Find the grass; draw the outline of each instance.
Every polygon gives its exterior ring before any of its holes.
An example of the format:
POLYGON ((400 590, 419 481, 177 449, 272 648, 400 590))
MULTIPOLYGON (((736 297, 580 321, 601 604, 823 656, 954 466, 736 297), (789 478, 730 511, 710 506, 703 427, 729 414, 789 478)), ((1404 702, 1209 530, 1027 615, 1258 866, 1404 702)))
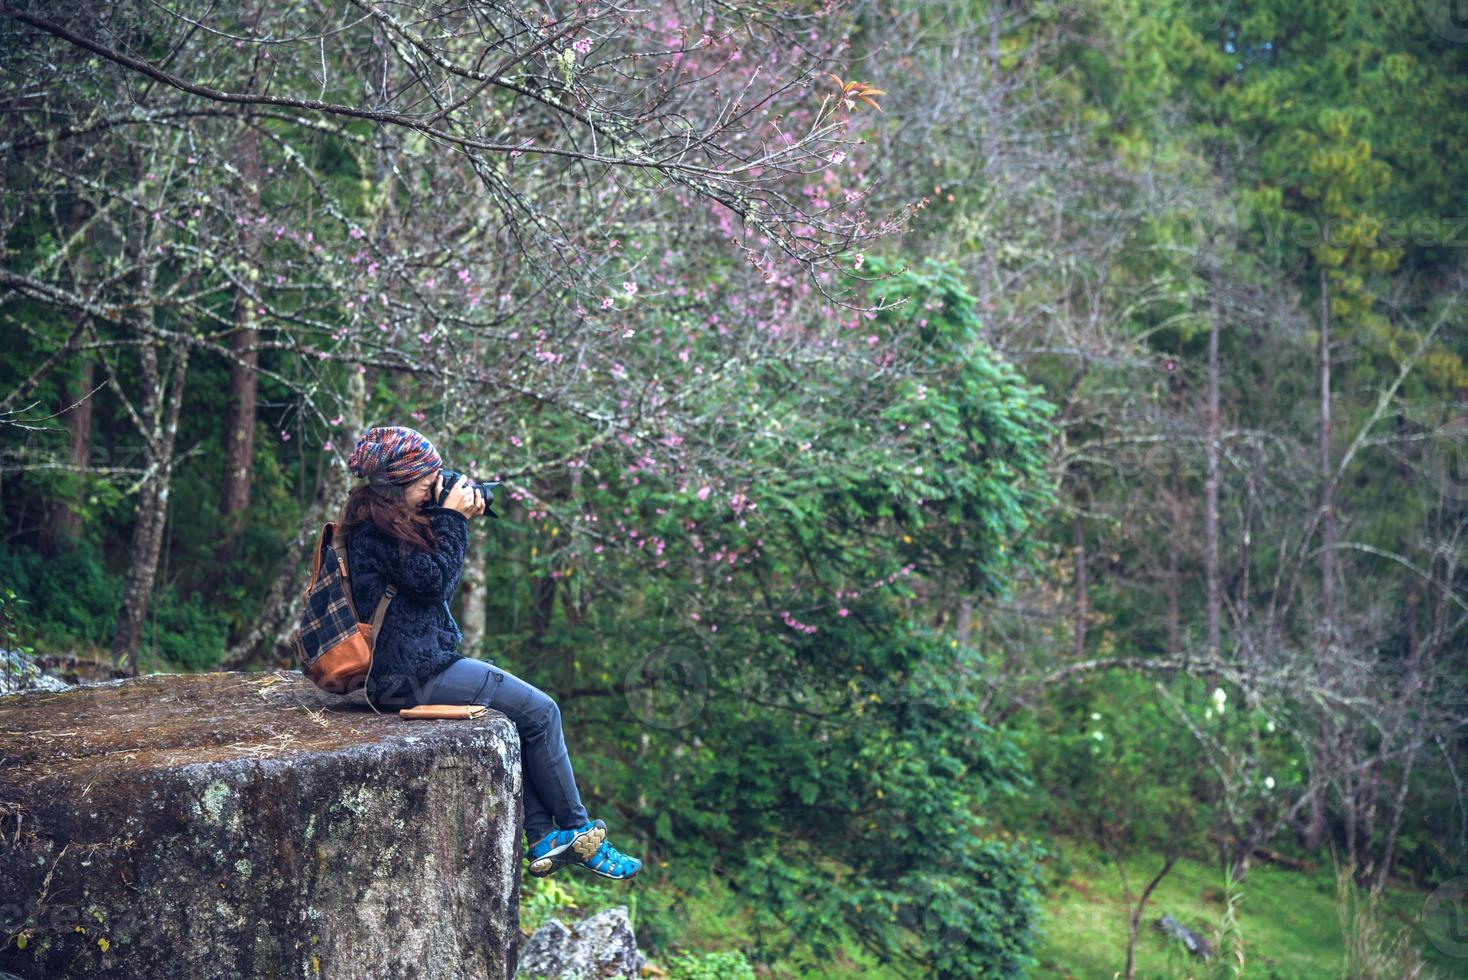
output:
MULTIPOLYGON (((522 896, 522 922, 527 934, 554 914, 567 921, 615 905, 627 905, 649 961, 669 971, 670 980, 705 976, 679 967, 674 958, 687 953, 706 955, 752 948, 752 915, 718 877, 711 876, 695 890, 679 889, 652 867, 629 883, 609 883, 568 869, 550 879, 526 879, 522 896)), ((1265 980, 1316 980, 1347 975, 1335 877, 1329 867, 1306 874, 1257 863, 1239 889, 1242 896, 1236 907, 1245 953, 1243 977, 1265 980)), ((1125 967, 1126 915, 1118 872, 1085 842, 1054 841, 1052 850, 1065 855, 1047 868, 1056 883, 1044 900, 1043 941, 1036 954, 1040 962, 1035 977, 1113 978, 1125 967)), ((1143 918, 1137 946, 1137 978, 1233 976, 1218 958, 1208 968, 1154 930, 1152 923, 1166 911, 1213 942, 1227 902, 1222 871, 1204 862, 1182 858, 1155 891, 1143 918)), ((1390 885, 1382 898, 1387 930, 1405 930, 1408 943, 1419 950, 1427 966, 1420 979, 1468 976, 1468 962, 1446 957, 1430 945, 1416 923, 1426 892, 1390 885)), ((830 980, 897 977, 852 944, 836 957, 817 958, 806 949, 760 973, 763 978, 830 980)), ((1139 891, 1161 863, 1156 855, 1141 855, 1125 863, 1134 891, 1139 891)), ((1397 980, 1402 972, 1379 974, 1397 980)))
MULTIPOLYGON (((1345 947, 1337 905, 1337 885, 1331 868, 1305 873, 1256 863, 1239 889, 1242 895, 1237 910, 1245 957, 1242 976, 1274 980, 1309 980, 1344 976, 1345 947)), ((1082 843, 1055 843, 1066 851, 1071 868, 1045 900, 1045 939, 1037 954, 1042 965, 1035 975, 1084 978, 1110 978, 1124 969, 1127 913, 1117 869, 1082 843)), ((1212 940, 1225 909, 1224 876, 1221 868, 1182 858, 1152 894, 1139 931, 1136 960, 1137 978, 1208 977, 1199 961, 1182 955, 1175 941, 1163 937, 1151 924, 1165 912, 1212 940)), ((1416 921, 1427 894, 1417 889, 1388 886, 1382 899, 1387 929, 1407 930, 1407 943, 1419 950, 1430 971, 1441 977, 1468 976, 1468 963, 1446 957, 1428 943, 1416 921)), ((1135 895, 1162 865, 1158 855, 1141 855, 1125 863, 1135 895)))

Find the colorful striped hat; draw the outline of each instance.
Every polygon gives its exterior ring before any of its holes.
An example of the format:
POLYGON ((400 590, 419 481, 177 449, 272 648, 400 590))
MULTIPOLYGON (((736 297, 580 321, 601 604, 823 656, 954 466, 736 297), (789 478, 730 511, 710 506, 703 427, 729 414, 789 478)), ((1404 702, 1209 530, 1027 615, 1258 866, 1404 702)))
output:
POLYGON ((359 439, 348 461, 349 468, 355 476, 367 479, 370 484, 406 484, 442 466, 442 459, 429 439, 415 429, 399 426, 371 427, 359 439))

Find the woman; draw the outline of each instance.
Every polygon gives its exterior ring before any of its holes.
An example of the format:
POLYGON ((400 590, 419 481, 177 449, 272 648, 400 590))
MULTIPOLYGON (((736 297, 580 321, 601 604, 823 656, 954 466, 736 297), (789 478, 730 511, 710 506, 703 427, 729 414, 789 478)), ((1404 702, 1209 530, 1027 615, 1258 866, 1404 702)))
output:
POLYGON ((462 476, 439 507, 442 460, 428 439, 411 428, 393 426, 368 429, 349 458, 351 473, 367 481, 351 490, 339 525, 346 536, 352 597, 357 609, 373 609, 390 583, 398 586, 376 638, 366 694, 371 704, 387 711, 424 704, 481 704, 505 714, 518 727, 521 743, 525 824, 530 874, 542 878, 571 862, 606 878, 630 879, 642 862, 619 852, 607 841, 605 823, 588 817, 575 783, 556 702, 539 689, 485 661, 463 656, 456 651, 462 636, 448 608, 459 582, 469 519, 483 513, 486 506, 462 476))

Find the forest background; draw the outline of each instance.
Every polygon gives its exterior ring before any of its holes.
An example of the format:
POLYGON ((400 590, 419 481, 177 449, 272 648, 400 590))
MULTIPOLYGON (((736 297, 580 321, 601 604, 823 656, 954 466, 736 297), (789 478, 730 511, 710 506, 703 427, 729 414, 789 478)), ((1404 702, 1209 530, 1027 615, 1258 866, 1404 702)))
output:
MULTIPOLYGON (((1218 870, 1217 968, 1271 963, 1234 912, 1257 868, 1336 868, 1344 904, 1337 960, 1346 975, 1402 976, 1427 957, 1462 966, 1422 919, 1395 943, 1371 910, 1387 886, 1465 893, 1464 693, 1468 493, 1468 31, 1449 0, 883 2, 326 4, 16 3, 0 11, 0 622, 6 647, 102 675, 291 666, 286 645, 315 531, 341 507, 351 446, 366 425, 410 424, 431 436, 451 467, 503 483, 498 518, 475 522, 455 610, 467 654, 495 660, 556 696, 588 803, 648 865, 633 889, 643 943, 693 975, 817 963, 896 975, 1027 975, 1068 926, 1043 914, 1076 854, 1096 853, 1121 893, 1099 907, 1110 967, 1132 973, 1152 890, 1184 859, 1218 870), (684 931, 692 910, 725 924, 723 950, 700 949, 684 931)), ((561 887, 532 896, 526 908, 583 901, 561 887)))

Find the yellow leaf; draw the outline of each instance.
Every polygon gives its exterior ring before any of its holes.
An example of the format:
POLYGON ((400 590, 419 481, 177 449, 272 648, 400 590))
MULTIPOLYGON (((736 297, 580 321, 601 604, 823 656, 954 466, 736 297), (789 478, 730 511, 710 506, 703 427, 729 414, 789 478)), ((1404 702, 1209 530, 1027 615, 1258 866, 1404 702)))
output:
POLYGON ((110 944, 107 938, 102 937, 98 939, 98 944, 102 952, 107 952, 110 947, 110 944))

